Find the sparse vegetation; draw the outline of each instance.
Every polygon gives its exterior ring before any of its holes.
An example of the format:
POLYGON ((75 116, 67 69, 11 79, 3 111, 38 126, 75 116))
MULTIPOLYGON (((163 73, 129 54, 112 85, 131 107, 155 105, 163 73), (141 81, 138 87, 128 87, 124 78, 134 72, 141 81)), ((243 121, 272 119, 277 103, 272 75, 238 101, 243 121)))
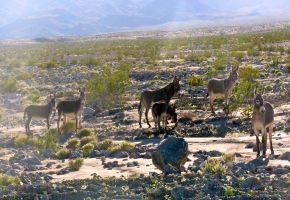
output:
POLYGON ((85 145, 89 143, 91 143, 95 146, 97 142, 97 140, 96 136, 86 136, 82 138, 80 142, 80 146, 83 147, 85 145))
POLYGON ((80 169, 84 162, 84 159, 82 158, 77 158, 74 160, 69 161, 69 168, 73 171, 78 171, 80 169))
POLYGON ((80 140, 76 138, 71 138, 68 142, 68 146, 67 147, 71 149, 77 149, 78 148, 80 144, 80 140))
POLYGON ((93 136, 94 134, 91 130, 84 128, 86 129, 82 129, 78 134, 80 138, 82 138, 88 136, 93 136))
POLYGON ((114 153, 122 151, 132 152, 135 148, 135 145, 126 141, 125 141, 121 143, 113 146, 109 148, 108 147, 108 151, 111 153, 114 153))
POLYGON ((18 185, 22 184, 21 183, 20 179, 16 176, 17 177, 5 175, 4 174, 0 174, 0 188, 2 188, 13 185, 13 186, 18 185))
POLYGON ((4 93, 15 92, 16 92, 18 88, 17 81, 15 77, 10 77, 6 79, 2 81, 1 80, 0 87, 0 91, 4 93))
POLYGON ((61 132, 64 134, 66 134, 76 130, 76 126, 74 122, 70 121, 67 122, 63 125, 60 127, 61 132))
POLYGON ((14 140, 14 143, 17 148, 23 147, 24 146, 28 144, 29 140, 28 136, 25 134, 19 134, 21 135, 17 135, 14 140))
POLYGON ((106 150, 110 148, 114 145, 112 140, 108 139, 105 140, 98 143, 97 144, 96 148, 100 150, 102 149, 106 150))
POLYGON ((198 86, 203 85, 203 78, 199 76, 193 75, 187 80, 189 81, 187 81, 190 86, 198 86))
POLYGON ((85 144, 82 148, 83 152, 83 156, 86 157, 90 156, 92 152, 94 149, 95 145, 91 143, 89 143, 85 144))
POLYGON ((65 148, 61 149, 60 149, 56 154, 59 159, 65 159, 69 158, 70 154, 71 154, 70 150, 69 150, 65 148))
POLYGON ((32 144, 41 152, 42 152, 47 149, 50 149, 55 152, 56 151, 59 149, 59 136, 56 129, 50 129, 49 131, 45 133, 45 135, 39 138, 33 138, 32 140, 32 144))
POLYGON ((225 174, 227 169, 225 165, 224 165, 220 159, 213 158, 209 158, 209 159, 205 161, 204 166, 204 168, 202 170, 203 173, 210 173, 217 176, 221 176, 225 174))

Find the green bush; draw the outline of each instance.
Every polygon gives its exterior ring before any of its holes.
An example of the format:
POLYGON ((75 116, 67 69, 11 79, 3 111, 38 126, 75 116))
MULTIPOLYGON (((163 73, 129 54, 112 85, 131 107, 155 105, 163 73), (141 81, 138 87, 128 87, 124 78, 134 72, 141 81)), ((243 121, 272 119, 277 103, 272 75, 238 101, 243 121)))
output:
POLYGON ((101 64, 100 60, 93 58, 88 58, 84 59, 81 59, 80 63, 84 65, 88 65, 89 66, 94 65, 92 66, 97 66, 101 64))
POLYGON ((71 138, 68 142, 68 143, 67 147, 71 149, 77 149, 79 147, 80 143, 79 139, 75 138, 71 138))
POLYGON ((121 143, 113 146, 109 148, 108 147, 108 151, 111 153, 114 153, 122 151, 131 152, 135 149, 135 145, 130 143, 126 141, 125 141, 121 143))
POLYGON ((185 58, 186 61, 191 61, 197 63, 195 64, 199 64, 205 61, 210 57, 210 53, 198 53, 192 52, 191 54, 186 57, 185 58))
POLYGON ((242 58, 244 58, 245 55, 244 52, 238 51, 234 51, 233 53, 232 51, 232 56, 239 62, 241 62, 242 58))
POLYGON ((98 143, 96 147, 98 150, 103 150, 101 149, 106 150, 108 149, 114 145, 112 141, 113 140, 107 139, 103 141, 98 143))
POLYGON ((45 62, 38 65, 39 68, 44 69, 56 68, 59 67, 59 64, 55 62, 57 61, 47 61, 49 62, 45 62))
POLYGON ((243 81, 254 81, 259 78, 260 78, 260 74, 261 76, 259 69, 254 68, 251 66, 248 66, 240 68, 239 72, 240 76, 240 80, 243 81))
POLYGON ((209 159, 205 161, 204 166, 202 170, 203 173, 210 173, 217 176, 221 176, 225 174, 227 169, 225 165, 224 165, 220 159, 213 158, 209 158, 209 159))
POLYGON ((93 151, 95 146, 93 145, 95 144, 89 143, 85 144, 82 148, 83 152, 83 156, 86 157, 90 156, 92 152, 93 151))
POLYGON ((203 78, 199 76, 193 75, 187 80, 189 81, 187 81, 190 86, 199 86, 203 85, 204 81, 203 83, 203 78))
POLYGON ((273 59, 272 57, 272 60, 270 64, 268 64, 268 67, 278 67, 279 63, 279 61, 278 57, 274 57, 273 59))
POLYGON ((50 149, 55 152, 56 151, 59 149, 59 135, 56 129, 50 129, 45 135, 37 139, 33 139, 32 142, 33 145, 41 152, 42 152, 47 149, 50 149))
POLYGON ((223 159, 225 163, 230 163, 234 162, 235 158, 235 154, 229 153, 225 153, 222 155, 222 159, 223 159))
POLYGON ((227 60, 224 54, 219 54, 213 64, 213 68, 216 70, 221 70, 225 69, 225 68, 227 61, 227 60))
POLYGON ((19 71, 18 73, 17 71, 16 79, 19 80, 27 80, 32 78, 33 76, 31 73, 19 71))
POLYGON ((80 169, 84 162, 84 159, 82 158, 76 158, 75 160, 71 160, 69 163, 69 168, 73 171, 78 171, 80 169))
POLYGON ((2 188, 13 185, 15 186, 16 185, 20 185, 21 181, 20 181, 19 177, 10 176, 2 174, 0 174, 0 188, 2 188))
POLYGON ((104 68, 103 72, 98 75, 97 75, 90 80, 88 82, 87 87, 90 94, 90 98, 87 100, 90 102, 99 101, 102 105, 106 106, 110 106, 116 103, 122 103, 122 98, 126 88, 129 84, 130 82, 129 75, 129 71, 131 67, 127 65, 121 65, 117 70, 113 71, 111 68, 107 67, 104 68))
POLYGON ((97 141, 97 140, 96 136, 86 136, 82 138, 80 142, 80 146, 82 147, 87 144, 89 143, 93 143, 91 144, 96 145, 97 141))
POLYGON ((93 136, 94 134, 91 130, 84 128, 86 129, 82 129, 78 134, 80 138, 82 138, 88 136, 93 136))
POLYGON ((228 197, 231 197, 236 195, 236 191, 233 187, 229 186, 227 186, 225 191, 225 195, 228 197))
POLYGON ((12 92, 16 92, 18 88, 18 86, 17 81, 15 77, 10 77, 6 79, 2 81, 1 80, 0 87, 0 91, 4 93, 12 92))
POLYGON ((76 125, 75 123, 71 121, 67 121, 64 125, 62 125, 60 129, 63 134, 66 134, 76 130, 76 125))
POLYGON ((70 154, 71 154, 70 150, 64 148, 60 150, 56 153, 56 154, 59 159, 65 159, 69 158, 70 154))
POLYGON ((28 136, 25 134, 19 134, 21 135, 17 135, 14 140, 14 143, 17 148, 23 147, 24 146, 28 144, 29 140, 28 136))
POLYGON ((28 96, 28 100, 32 102, 33 103, 39 103, 40 101, 40 96, 41 98, 39 91, 37 90, 33 90, 28 96))

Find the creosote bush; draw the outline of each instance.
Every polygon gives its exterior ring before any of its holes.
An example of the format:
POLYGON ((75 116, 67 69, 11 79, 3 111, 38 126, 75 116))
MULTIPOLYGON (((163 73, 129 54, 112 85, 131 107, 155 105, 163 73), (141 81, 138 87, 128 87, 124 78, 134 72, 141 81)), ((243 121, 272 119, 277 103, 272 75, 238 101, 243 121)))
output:
POLYGON ((24 146, 28 144, 29 140, 28 136, 25 134, 19 134, 21 135, 17 135, 14 140, 14 143, 17 148, 23 147, 24 146))
POLYGON ((12 92, 16 92, 18 88, 17 81, 15 77, 10 77, 6 79, 5 79, 0 82, 0 92, 7 93, 12 92))
POLYGON ((69 150, 65 148, 64 148, 60 150, 56 153, 56 154, 59 159, 65 159, 69 158, 70 154, 71 154, 70 150, 69 150))
POLYGON ((225 174, 227 169, 225 165, 224 165, 220 159, 214 158, 210 158, 206 160, 204 164, 204 168, 202 170, 203 173, 210 173, 217 176, 221 176, 225 174))
POLYGON ((94 149, 95 145, 91 143, 89 143, 85 145, 82 147, 83 152, 83 156, 86 157, 90 156, 92 152, 94 149))
POLYGON ((126 141, 125 141, 121 143, 113 146, 109 148, 108 147, 108 151, 111 153, 114 153, 122 151, 132 152, 135 148, 135 145, 126 141))
POLYGON ((19 177, 15 176, 17 177, 1 174, 0 175, 0 188, 2 188, 13 185, 15 186, 16 185, 20 185, 21 181, 20 181, 19 177))
POLYGON ((82 138, 80 142, 80 146, 82 147, 87 144, 90 143, 92 143, 95 147, 97 142, 97 137, 95 136, 86 136, 82 138))
POLYGON ((71 160, 69 163, 69 168, 73 171, 78 171, 80 169, 84 162, 84 159, 82 158, 76 158, 75 160, 71 160))
POLYGON ((75 131, 76 127, 75 123, 71 121, 67 121, 65 124, 60 127, 61 132, 64 134, 71 133, 69 132, 75 131))
POLYGON ((32 141, 32 145, 36 147, 41 153, 45 150, 48 149, 50 149, 55 152, 56 151, 59 149, 59 134, 58 134, 56 129, 50 129, 49 131, 45 133, 45 135, 39 138, 33 138, 32 141))
POLYGON ((114 145, 112 140, 108 139, 107 139, 103 141, 102 141, 98 143, 97 142, 96 149, 100 150, 104 149, 102 150, 106 150, 114 145))
POLYGON ((71 138, 68 142, 67 148, 73 149, 77 149, 78 148, 80 144, 80 140, 76 138, 71 138))
POLYGON ((187 80, 189 81, 187 81, 190 86, 199 86, 203 85, 204 81, 203 83, 203 78, 199 76, 193 75, 187 80))
POLYGON ((88 136, 93 136, 94 134, 92 131, 86 128, 85 128, 81 130, 78 134, 80 138, 82 138, 88 136))

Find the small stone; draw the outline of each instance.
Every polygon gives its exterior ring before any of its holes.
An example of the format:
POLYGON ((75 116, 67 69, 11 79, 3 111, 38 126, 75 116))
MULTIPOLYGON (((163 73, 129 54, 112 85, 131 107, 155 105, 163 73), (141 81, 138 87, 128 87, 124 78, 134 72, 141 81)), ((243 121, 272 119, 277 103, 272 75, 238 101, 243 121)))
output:
POLYGON ((282 175, 290 173, 288 169, 286 168, 275 168, 273 171, 274 174, 278 175, 282 175))

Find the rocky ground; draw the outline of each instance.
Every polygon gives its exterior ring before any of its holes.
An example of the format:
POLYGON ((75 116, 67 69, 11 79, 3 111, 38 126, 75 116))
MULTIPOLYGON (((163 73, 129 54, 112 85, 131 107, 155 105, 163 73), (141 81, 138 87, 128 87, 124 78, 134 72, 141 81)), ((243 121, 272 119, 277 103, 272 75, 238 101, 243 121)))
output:
MULTIPOLYGON (((275 155, 269 155, 269 149, 266 156, 256 159, 255 140, 251 128, 251 121, 241 113, 241 108, 227 116, 222 109, 222 103, 216 104, 217 115, 211 115, 205 86, 188 86, 187 81, 192 74, 202 75, 211 67, 207 64, 201 65, 194 62, 181 60, 174 57, 160 60, 152 71, 139 67, 134 67, 130 73, 131 86, 127 90, 125 105, 99 111, 96 116, 92 115, 94 110, 89 107, 85 108, 83 126, 90 129, 100 142, 108 140, 120 145, 125 140, 134 145, 134 150, 113 152, 103 148, 96 148, 84 159, 84 163, 78 171, 71 170, 69 166, 70 161, 83 156, 83 151, 79 149, 73 149, 67 158, 59 159, 54 151, 46 149, 40 153, 36 146, 29 142, 21 146, 17 146, 15 139, 24 132, 23 121, 23 103, 27 97, 14 93, 0 95, 0 106, 6 109, 6 114, 0 119, 0 173, 6 175, 19 178, 19 184, 11 184, 4 187, 0 186, 0 199, 290 199, 290 108, 289 104, 290 76, 282 65, 277 66, 274 71, 266 67, 267 63, 262 59, 247 57, 242 60, 241 67, 250 65, 264 73, 259 82, 268 86, 263 98, 273 104, 275 109, 275 131, 273 135, 273 142, 275 155), (184 172, 165 176, 152 164, 152 153, 165 135, 154 136, 155 128, 148 128, 144 121, 143 129, 139 128, 137 111, 138 101, 137 94, 146 89, 155 89, 165 85, 172 79, 173 75, 177 75, 181 80, 181 94, 174 97, 172 101, 177 107, 179 122, 175 129, 171 123, 169 134, 184 138, 188 144, 189 153, 184 172), (214 160, 212 166, 209 160, 214 160)), ((64 94, 73 93, 76 86, 70 83, 82 83, 82 79, 87 79, 98 73, 98 69, 91 66, 70 65, 48 70, 47 74, 43 74, 37 67, 26 67, 26 71, 38 75, 24 82, 25 86, 37 88, 44 95, 48 94, 58 84, 57 90, 64 94), (88 73, 78 73, 84 70, 88 73), (65 77, 60 79, 59 74, 65 77)), ((45 124, 41 121, 33 121, 32 127, 34 142, 40 139, 46 133, 45 124)), ((73 130, 60 136, 58 141, 61 148, 67 148, 68 142, 71 138, 80 138, 73 130)), ((10 71, 1 68, 2 76, 9 75, 10 71)), ((54 118, 52 128, 57 127, 54 118)), ((149 113, 151 124, 153 125, 151 113, 149 113)), ((0 185, 5 185, 2 180, 0 176, 0 185)), ((285 44, 288 48, 290 43, 285 44)))

